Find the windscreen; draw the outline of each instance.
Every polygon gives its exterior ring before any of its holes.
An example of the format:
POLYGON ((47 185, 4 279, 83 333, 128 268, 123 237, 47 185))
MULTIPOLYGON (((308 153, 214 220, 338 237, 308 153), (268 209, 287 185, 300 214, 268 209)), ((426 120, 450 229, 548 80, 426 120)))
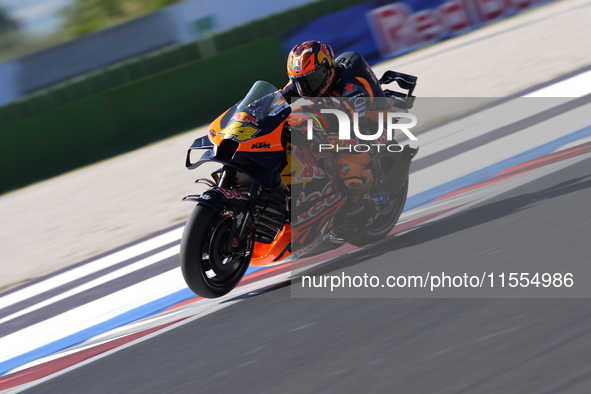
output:
POLYGON ((252 87, 245 97, 235 108, 235 109, 224 126, 226 127, 237 121, 255 123, 269 116, 275 116, 289 106, 287 102, 274 86, 267 82, 263 81, 257 81, 252 87))

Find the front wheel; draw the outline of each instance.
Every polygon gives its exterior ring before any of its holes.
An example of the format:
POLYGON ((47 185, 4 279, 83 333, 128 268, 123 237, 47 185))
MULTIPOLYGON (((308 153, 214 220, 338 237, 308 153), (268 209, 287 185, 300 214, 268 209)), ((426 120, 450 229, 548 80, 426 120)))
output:
POLYGON ((227 241, 231 230, 233 218, 231 212, 223 212, 205 205, 197 205, 186 224, 181 241, 180 255, 181 269, 186 283, 193 292, 205 298, 217 298, 229 293, 240 281, 247 269, 250 262, 253 243, 253 237, 249 234, 245 234, 248 238, 246 251, 239 254, 227 252, 227 241))

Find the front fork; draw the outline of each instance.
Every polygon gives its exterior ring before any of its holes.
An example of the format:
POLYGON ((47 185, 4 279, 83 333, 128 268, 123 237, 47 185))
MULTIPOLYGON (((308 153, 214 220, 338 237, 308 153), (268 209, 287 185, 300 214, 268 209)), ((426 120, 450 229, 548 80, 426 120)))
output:
MULTIPOLYGON (((227 242, 227 250, 232 254, 245 254, 249 246, 250 237, 246 233, 248 229, 252 214, 255 208, 256 198, 260 189, 260 185, 253 181, 249 191, 249 203, 247 209, 239 209, 233 205, 234 216, 232 225, 227 242)), ((231 189, 235 182, 237 171, 233 167, 225 166, 219 179, 219 186, 226 189, 231 189)))

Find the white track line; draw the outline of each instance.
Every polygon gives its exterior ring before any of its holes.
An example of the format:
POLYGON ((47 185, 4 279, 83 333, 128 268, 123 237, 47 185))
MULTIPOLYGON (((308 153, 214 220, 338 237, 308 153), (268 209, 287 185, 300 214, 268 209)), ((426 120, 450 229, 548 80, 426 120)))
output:
MULTIPOLYGON (((514 98, 478 112, 466 116, 452 122, 420 134, 419 139, 421 149, 420 156, 424 157, 436 152, 450 147, 467 140, 513 123, 591 93, 591 70, 576 75, 567 79, 529 93, 521 97, 514 98), (531 100, 531 98, 548 98, 545 100, 531 100)), ((441 100, 456 100, 460 103, 467 98, 455 98, 441 98, 441 100)), ((436 102, 434 98, 429 98, 426 103, 436 102)), ((416 102, 421 106, 421 98, 419 97, 416 102)))
POLYGON ((537 90, 523 96, 525 97, 581 97, 590 93, 591 93, 591 70, 589 70, 562 81, 537 90))
POLYGON ((186 288, 180 268, 175 268, 166 272, 73 309, 8 335, 0 339, 0 362, 5 361, 104 322, 114 318, 124 313, 161 298, 186 288))
POLYGON ((177 245, 155 254, 100 277, 76 287, 70 290, 47 299, 0 319, 0 324, 4 323, 15 318, 42 308, 69 297, 123 276, 151 265, 162 261, 168 258, 178 255, 180 251, 180 245, 177 245))
POLYGON ((77 267, 39 282, 0 297, 0 309, 35 296, 49 290, 99 271, 153 250, 160 247, 179 240, 182 234, 183 228, 178 228, 145 241, 77 267))
POLYGON ((591 104, 587 104, 565 113, 524 129, 516 133, 503 137, 442 161, 433 166, 414 172, 409 187, 409 195, 413 195, 427 190, 433 187, 433 180, 437 178, 437 184, 443 184, 494 164, 528 150, 534 148, 581 129, 589 125, 590 121, 587 114, 591 113, 591 104))

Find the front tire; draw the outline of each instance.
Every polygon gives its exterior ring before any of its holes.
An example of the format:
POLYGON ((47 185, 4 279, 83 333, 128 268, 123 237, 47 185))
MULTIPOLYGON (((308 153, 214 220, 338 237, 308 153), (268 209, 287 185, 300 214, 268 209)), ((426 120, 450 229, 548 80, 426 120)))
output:
POLYGON ((230 213, 226 213, 205 205, 197 205, 194 209, 186 224, 182 237, 180 254, 181 268, 185 281, 191 290, 200 296, 207 298, 215 298, 220 297, 228 293, 237 286, 247 269, 252 255, 253 237, 248 233, 247 252, 240 254, 231 254, 226 251, 227 240, 231 229, 233 218, 230 213))

